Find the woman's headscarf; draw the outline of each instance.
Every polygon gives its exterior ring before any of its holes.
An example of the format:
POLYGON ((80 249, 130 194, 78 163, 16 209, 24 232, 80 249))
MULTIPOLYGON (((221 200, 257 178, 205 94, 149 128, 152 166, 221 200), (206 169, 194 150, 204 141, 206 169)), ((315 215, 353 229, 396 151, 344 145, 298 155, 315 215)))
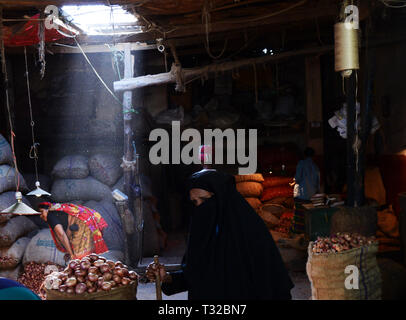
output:
POLYGON ((189 299, 193 300, 208 299, 291 299, 290 291, 293 285, 273 239, 263 221, 252 208, 238 192, 235 187, 234 177, 220 172, 203 170, 191 176, 188 189, 199 188, 214 193, 212 197, 193 209, 187 251, 185 257, 185 265, 184 272, 189 285, 189 299))

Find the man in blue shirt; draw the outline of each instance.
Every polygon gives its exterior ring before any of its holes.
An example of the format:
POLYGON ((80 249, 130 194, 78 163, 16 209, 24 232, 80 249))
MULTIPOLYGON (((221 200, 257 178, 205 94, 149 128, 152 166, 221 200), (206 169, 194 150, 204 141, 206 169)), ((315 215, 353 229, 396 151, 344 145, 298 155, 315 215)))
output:
POLYGON ((315 153, 314 149, 307 147, 304 152, 305 158, 298 163, 295 176, 294 181, 291 185, 294 185, 295 212, 291 230, 294 233, 304 233, 305 229, 305 223, 303 203, 309 202, 312 196, 319 192, 320 186, 320 173, 319 169, 313 160, 315 153))

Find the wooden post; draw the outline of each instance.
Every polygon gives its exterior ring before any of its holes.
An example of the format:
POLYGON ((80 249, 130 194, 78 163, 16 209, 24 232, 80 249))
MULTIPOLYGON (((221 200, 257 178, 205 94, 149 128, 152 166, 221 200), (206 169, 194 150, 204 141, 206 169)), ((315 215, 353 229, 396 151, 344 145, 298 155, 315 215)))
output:
MULTIPOLYGON (((134 214, 133 194, 131 186, 135 169, 134 162, 133 134, 132 123, 133 113, 134 111, 132 103, 132 98, 133 92, 130 90, 123 92, 123 106, 124 128, 124 155, 123 159, 124 165, 123 167, 124 171, 124 192, 128 197, 128 206, 130 211, 134 214)), ((124 78, 127 79, 132 78, 134 74, 134 68, 133 57, 131 54, 131 43, 124 43, 124 78)), ((135 257, 129 254, 133 261, 138 259, 138 251, 130 250, 135 257)))
POLYGON ((306 83, 307 127, 307 145, 313 148, 318 156, 323 154, 323 119, 321 79, 320 60, 319 56, 309 56, 305 58, 306 83))

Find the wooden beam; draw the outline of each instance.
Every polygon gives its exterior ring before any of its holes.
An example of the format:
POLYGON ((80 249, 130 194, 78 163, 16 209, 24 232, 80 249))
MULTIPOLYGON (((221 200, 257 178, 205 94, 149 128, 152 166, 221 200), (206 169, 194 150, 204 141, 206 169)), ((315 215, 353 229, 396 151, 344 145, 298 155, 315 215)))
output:
MULTIPOLYGON (((209 74, 222 72, 242 67, 269 62, 276 61, 296 56, 327 52, 333 50, 333 46, 322 46, 324 47, 319 47, 294 51, 290 52, 286 52, 274 55, 269 55, 258 58, 252 58, 218 64, 213 64, 203 67, 191 69, 181 69, 182 74, 182 78, 186 81, 204 74, 209 74)), ((170 72, 153 75, 147 75, 134 78, 120 80, 114 82, 114 91, 122 91, 131 90, 144 87, 169 83, 176 83, 175 69, 173 67, 170 72)))
MULTIPOLYGON (((113 50, 124 51, 126 43, 119 43, 109 48, 106 44, 86 45, 82 45, 82 48, 85 53, 109 53, 113 50)), ((77 53, 81 53, 80 49, 76 47, 73 47, 69 45, 59 44, 60 45, 54 44, 50 44, 49 47, 53 53, 59 53, 68 54, 77 53)), ((130 43, 130 51, 153 50, 157 48, 156 44, 150 45, 144 43, 140 43, 130 43)))

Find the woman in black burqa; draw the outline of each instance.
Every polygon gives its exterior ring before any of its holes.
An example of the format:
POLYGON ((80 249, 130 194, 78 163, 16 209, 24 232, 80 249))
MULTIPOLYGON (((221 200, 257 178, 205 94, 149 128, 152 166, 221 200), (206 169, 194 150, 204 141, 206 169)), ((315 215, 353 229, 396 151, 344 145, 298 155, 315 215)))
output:
MULTIPOLYGON (((290 291, 294 286, 289 276, 278 249, 266 226, 262 220, 236 189, 234 177, 230 175, 213 170, 203 170, 192 175, 189 181, 188 190, 197 189, 202 189, 210 193, 211 197, 203 199, 202 203, 194 207, 192 215, 187 250, 183 260, 182 271, 167 273, 161 265, 160 272, 162 282, 162 290, 167 295, 188 291, 189 300, 218 299, 283 300, 291 299, 290 291)), ((151 263, 147 270, 147 276, 153 280, 158 273, 157 267, 151 263)))

